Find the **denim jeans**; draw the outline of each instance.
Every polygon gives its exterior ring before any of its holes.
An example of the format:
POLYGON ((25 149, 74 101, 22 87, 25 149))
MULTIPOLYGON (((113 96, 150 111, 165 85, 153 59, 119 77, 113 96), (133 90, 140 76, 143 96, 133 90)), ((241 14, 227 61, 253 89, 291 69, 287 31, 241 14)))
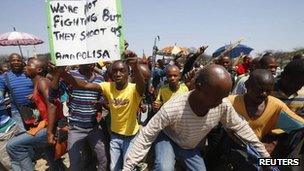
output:
POLYGON ((12 118, 15 122, 16 120, 16 128, 15 135, 16 135, 26 132, 26 130, 23 123, 21 116, 18 110, 16 109, 14 108, 16 107, 12 107, 11 112, 12 118))
POLYGON ((113 171, 117 171, 122 170, 123 164, 124 159, 125 155, 130 147, 130 144, 133 140, 135 136, 127 136, 119 135, 115 133, 113 133, 111 134, 110 147, 110 159, 111 161, 110 166, 110 170, 113 171))
POLYGON ((199 148, 191 149, 183 149, 176 144, 167 136, 163 133, 161 132, 157 138, 155 142, 155 161, 154 170, 159 171, 174 171, 175 159, 176 157, 182 159, 180 160, 184 161, 187 168, 187 170, 196 171, 205 171, 206 169, 204 162, 200 154, 200 150, 199 148))
MULTIPOLYGON (((94 152, 97 157, 97 161, 98 171, 106 170, 107 164, 107 159, 105 151, 104 138, 104 134, 102 129, 97 127, 95 128, 83 128, 76 126, 70 126, 70 128, 68 136, 68 151, 70 159, 70 167, 72 171, 74 171, 84 169, 88 169, 86 168, 82 168, 82 158, 84 153, 84 146, 88 144, 89 144, 91 151, 94 152)), ((96 165, 91 167, 96 169, 96 165)))
POLYGON ((57 167, 61 167, 60 163, 56 162, 54 159, 54 152, 53 147, 48 144, 46 138, 46 128, 45 128, 41 130, 34 136, 33 136, 25 132, 16 136, 9 140, 6 146, 7 153, 8 153, 11 159, 11 163, 12 169, 14 171, 29 171, 34 170, 34 167, 32 159, 32 155, 33 148, 44 148, 45 156, 48 162, 48 164, 50 168, 50 170, 61 170, 57 167))

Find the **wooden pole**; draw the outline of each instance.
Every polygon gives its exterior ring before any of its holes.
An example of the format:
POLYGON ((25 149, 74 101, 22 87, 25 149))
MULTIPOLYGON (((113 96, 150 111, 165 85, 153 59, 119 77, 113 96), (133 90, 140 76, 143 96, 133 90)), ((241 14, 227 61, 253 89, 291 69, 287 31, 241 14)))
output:
MULTIPOLYGON (((21 47, 18 41, 17 40, 17 45, 18 45, 21 57, 23 58, 23 55, 21 47)), ((13 30, 16 31, 15 27, 13 27, 13 30)))

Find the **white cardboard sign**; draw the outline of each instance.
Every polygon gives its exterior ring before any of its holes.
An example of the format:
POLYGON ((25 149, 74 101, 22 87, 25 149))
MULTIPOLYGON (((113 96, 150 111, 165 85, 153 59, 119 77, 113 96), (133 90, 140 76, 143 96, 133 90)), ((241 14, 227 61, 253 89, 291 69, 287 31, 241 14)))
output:
POLYGON ((74 65, 95 63, 101 60, 107 61, 118 60, 121 58, 121 54, 124 48, 124 41, 122 29, 121 0, 69 0, 65 1, 59 0, 48 0, 46 4, 46 8, 48 16, 48 24, 49 40, 52 60, 57 66, 74 65))

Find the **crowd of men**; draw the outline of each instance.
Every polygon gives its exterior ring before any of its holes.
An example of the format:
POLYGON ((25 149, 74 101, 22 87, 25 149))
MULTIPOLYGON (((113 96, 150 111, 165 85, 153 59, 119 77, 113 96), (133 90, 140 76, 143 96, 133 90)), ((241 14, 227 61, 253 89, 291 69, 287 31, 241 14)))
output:
POLYGON ((250 147, 257 152, 255 158, 287 158, 294 157, 301 158, 304 153, 304 60, 302 55, 297 55, 278 73, 276 57, 270 53, 253 59, 249 56, 242 57, 242 63, 236 64, 230 56, 223 55, 203 67, 194 60, 204 52, 205 48, 201 46, 196 53, 185 57, 191 64, 185 67, 175 59, 168 61, 159 59, 154 66, 153 58, 140 58, 128 49, 122 54, 123 60, 65 67, 56 67, 50 63, 47 55, 39 55, 26 60, 16 53, 9 55, 7 64, 0 64, 0 133, 1 169, 10 169, 14 171, 25 171, 34 170, 36 160, 42 157, 46 160, 50 170, 66 170, 61 158, 65 151, 65 142, 70 162, 70 170, 144 170, 142 169, 167 171, 174 170, 239 170, 280 169, 280 167, 262 167, 250 159, 251 154, 246 147, 250 147), (146 120, 141 119, 146 113, 146 120))

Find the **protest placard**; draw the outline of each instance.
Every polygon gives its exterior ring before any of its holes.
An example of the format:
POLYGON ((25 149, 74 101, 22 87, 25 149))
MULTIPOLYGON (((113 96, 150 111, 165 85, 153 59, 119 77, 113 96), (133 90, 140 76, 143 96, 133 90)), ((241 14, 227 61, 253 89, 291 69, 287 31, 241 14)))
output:
POLYGON ((52 60, 57 66, 74 65, 95 63, 101 60, 108 61, 116 60, 120 59, 121 54, 124 49, 124 38, 122 28, 121 0, 70 0, 66 1, 58 0, 49 0, 46 2, 46 6, 48 21, 48 28, 50 48, 52 60))

